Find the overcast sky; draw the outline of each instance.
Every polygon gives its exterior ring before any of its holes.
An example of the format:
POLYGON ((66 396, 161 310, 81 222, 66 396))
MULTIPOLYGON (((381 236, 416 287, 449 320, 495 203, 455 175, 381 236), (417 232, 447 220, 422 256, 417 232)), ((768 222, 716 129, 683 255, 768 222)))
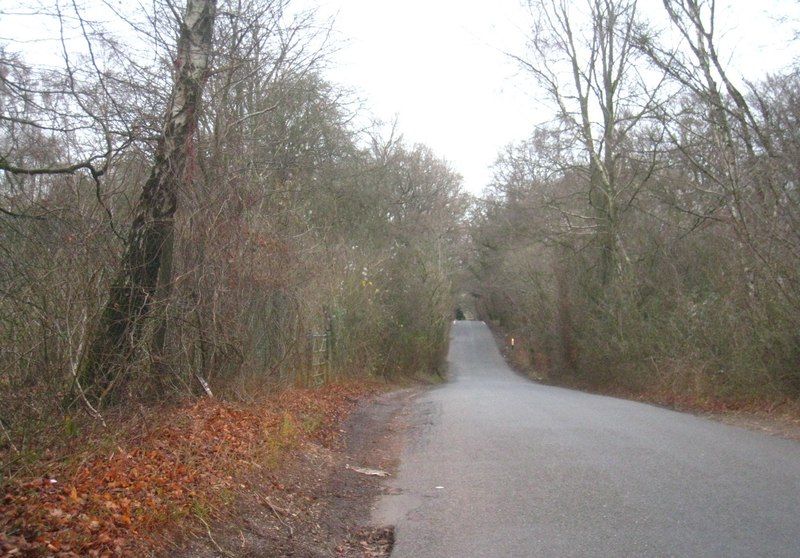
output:
MULTIPOLYGON (((505 55, 504 51, 521 52, 524 46, 524 32, 530 16, 517 0, 321 0, 323 14, 334 15, 338 41, 344 41, 328 74, 336 81, 355 88, 373 114, 386 121, 398 116, 399 127, 408 141, 425 143, 450 162, 454 169, 462 174, 467 188, 477 194, 490 180, 489 167, 505 144, 524 138, 536 123, 548 119, 550 112, 536 99, 536 93, 505 55)), ((798 26, 797 19, 787 25, 778 25, 775 18, 782 14, 798 17, 798 2, 794 0, 718 0, 719 29, 723 32, 723 49, 733 56, 732 63, 752 76, 784 66, 797 56, 797 45, 788 44, 792 33, 798 26)), ((661 0, 640 0, 640 9, 663 22, 661 0)))

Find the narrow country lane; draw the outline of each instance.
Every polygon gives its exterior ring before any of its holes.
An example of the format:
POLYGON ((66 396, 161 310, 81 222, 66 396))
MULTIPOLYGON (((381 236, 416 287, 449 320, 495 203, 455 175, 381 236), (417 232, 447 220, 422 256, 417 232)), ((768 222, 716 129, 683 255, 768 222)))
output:
POLYGON ((515 374, 504 362, 487 327, 481 322, 457 322, 453 327, 448 359, 450 382, 417 398, 411 410, 411 434, 390 494, 382 498, 375 512, 376 522, 396 525, 394 557, 500 557, 639 556, 800 557, 800 444, 775 437, 644 404, 537 384, 515 374))

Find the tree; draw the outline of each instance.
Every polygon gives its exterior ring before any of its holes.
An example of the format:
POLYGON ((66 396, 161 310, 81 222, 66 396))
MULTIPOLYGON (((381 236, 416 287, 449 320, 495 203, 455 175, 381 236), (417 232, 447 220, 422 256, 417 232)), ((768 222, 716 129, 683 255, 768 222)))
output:
POLYGON ((174 83, 150 175, 143 187, 127 239, 125 251, 117 273, 112 283, 108 300, 83 356, 78 379, 89 389, 97 400, 102 401, 115 385, 131 358, 159 284, 159 277, 165 255, 171 249, 173 220, 178 202, 179 185, 186 179, 193 155, 193 137, 197 124, 203 86, 208 76, 209 60, 217 0, 188 0, 179 35, 174 83))
POLYGON ((509 148, 498 161, 493 188, 473 221, 476 287, 482 314, 497 321, 533 352, 537 372, 568 376, 588 385, 716 396, 795 396, 800 390, 796 364, 800 349, 797 312, 800 299, 797 166, 797 67, 755 83, 736 78, 718 47, 714 0, 664 0, 666 30, 635 22, 635 2, 591 0, 582 4, 556 1, 530 3, 536 21, 531 43, 533 56, 518 61, 534 75, 554 105, 556 116, 550 126, 541 126, 529 140, 509 148))
POLYGON ((652 115, 659 87, 636 73, 637 52, 634 46, 638 28, 636 0, 587 0, 584 12, 565 0, 531 0, 528 4, 534 22, 529 43, 532 52, 530 57, 513 56, 525 70, 530 72, 554 104, 557 112, 555 139, 565 148, 553 151, 555 156, 551 164, 562 172, 577 168, 587 176, 586 202, 590 211, 564 215, 569 222, 578 221, 580 230, 593 229, 599 249, 599 277, 602 285, 609 284, 628 258, 621 230, 623 214, 635 199, 650 171, 646 155, 644 168, 631 173, 633 155, 629 149, 630 135, 652 115))

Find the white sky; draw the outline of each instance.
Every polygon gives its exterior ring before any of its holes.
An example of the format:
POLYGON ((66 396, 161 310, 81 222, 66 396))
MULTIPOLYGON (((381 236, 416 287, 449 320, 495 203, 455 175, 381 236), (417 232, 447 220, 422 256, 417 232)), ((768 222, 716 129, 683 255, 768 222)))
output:
POLYGON ((488 167, 505 144, 528 133, 536 114, 536 103, 512 78, 519 72, 501 51, 519 49, 521 33, 516 24, 522 11, 517 0, 467 1, 449 0, 322 0, 323 12, 336 14, 335 27, 338 37, 346 42, 335 56, 329 75, 337 82, 354 88, 375 116, 388 122, 397 117, 399 130, 408 142, 425 143, 450 162, 454 170, 462 174, 468 190, 478 193, 489 179, 488 167))
MULTIPOLYGON (((335 81, 354 88, 374 116, 390 122, 396 115, 406 141, 425 143, 450 162, 454 169, 463 175, 466 189, 478 194, 491 178, 489 168, 504 145, 527 136, 535 124, 549 119, 549 111, 538 101, 530 83, 502 52, 522 52, 529 13, 518 0, 320 0, 321 13, 335 16, 335 27, 339 40, 347 40, 335 57, 328 75, 335 81)), ((723 32, 723 52, 733 53, 732 64, 751 78, 784 66, 799 54, 797 45, 788 43, 800 20, 800 3, 795 0, 718 0, 718 29, 723 32), (778 25, 774 19, 783 13, 796 18, 787 25, 778 25)), ((661 0, 640 0, 639 8, 663 21, 661 0)))

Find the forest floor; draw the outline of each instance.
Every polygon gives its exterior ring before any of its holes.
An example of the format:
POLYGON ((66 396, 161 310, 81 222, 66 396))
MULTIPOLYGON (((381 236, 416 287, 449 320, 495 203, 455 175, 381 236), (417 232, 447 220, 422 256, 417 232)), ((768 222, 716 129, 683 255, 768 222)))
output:
POLYGON ((317 389, 292 389, 245 404, 232 404, 209 398, 142 412, 143 416, 128 425, 107 426, 115 435, 84 435, 71 455, 45 463, 5 484, 0 503, 0 556, 113 557, 144 556, 209 557, 214 556, 387 557, 394 539, 391 530, 369 525, 371 503, 384 490, 381 473, 393 473, 403 428, 402 408, 415 391, 374 383, 336 383, 317 389))
POLYGON ((510 337, 503 332, 496 326, 489 324, 500 350, 510 367, 519 373, 534 380, 563 387, 647 403, 682 412, 687 412, 729 424, 786 438, 800 441, 800 403, 788 400, 748 399, 730 399, 681 393, 669 390, 648 390, 640 391, 618 388, 602 388, 575 383, 556 382, 542 377, 533 370, 525 355, 525 348, 520 346, 519 340, 513 348, 509 342, 510 337))

